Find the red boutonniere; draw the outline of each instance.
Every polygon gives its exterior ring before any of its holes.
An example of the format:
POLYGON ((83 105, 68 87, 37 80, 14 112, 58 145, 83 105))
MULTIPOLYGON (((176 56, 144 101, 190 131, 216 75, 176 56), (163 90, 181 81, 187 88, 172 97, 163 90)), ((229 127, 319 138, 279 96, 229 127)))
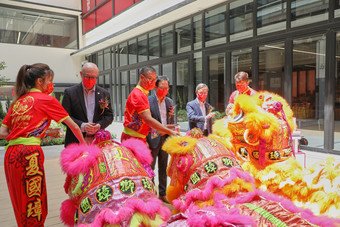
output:
POLYGON ((102 115, 104 113, 105 109, 108 109, 109 103, 109 101, 107 97, 106 96, 103 100, 103 98, 99 100, 99 106, 101 110, 101 114, 99 115, 102 115))

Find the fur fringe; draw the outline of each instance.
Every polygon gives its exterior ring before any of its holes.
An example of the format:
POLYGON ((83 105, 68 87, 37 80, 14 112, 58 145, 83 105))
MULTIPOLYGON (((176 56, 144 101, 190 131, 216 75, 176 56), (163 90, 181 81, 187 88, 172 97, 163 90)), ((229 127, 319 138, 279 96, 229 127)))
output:
MULTIPOLYGON (((169 209, 165 206, 163 204, 159 199, 153 198, 146 202, 138 198, 129 198, 126 202, 120 209, 117 213, 108 208, 101 210, 99 214, 95 218, 95 220, 91 223, 90 227, 101 227, 107 224, 118 225, 124 221, 130 221, 133 215, 138 212, 138 213, 145 214, 151 218, 149 219, 155 219, 157 214, 159 214, 163 221, 167 221, 170 217, 171 213, 169 209)), ((79 224, 78 227, 84 227, 89 226, 84 224, 79 224)))
POLYGON ((139 162, 144 165, 145 164, 151 165, 153 159, 151 154, 151 150, 149 148, 146 143, 138 139, 131 138, 122 142, 121 145, 131 150, 139 162))
POLYGON ((61 152, 60 162, 61 168, 63 172, 72 176, 75 176, 81 173, 83 174, 87 173, 88 170, 95 165, 97 161, 96 160, 99 155, 100 155, 101 151, 97 146, 93 145, 88 145, 72 144, 67 147, 61 152))

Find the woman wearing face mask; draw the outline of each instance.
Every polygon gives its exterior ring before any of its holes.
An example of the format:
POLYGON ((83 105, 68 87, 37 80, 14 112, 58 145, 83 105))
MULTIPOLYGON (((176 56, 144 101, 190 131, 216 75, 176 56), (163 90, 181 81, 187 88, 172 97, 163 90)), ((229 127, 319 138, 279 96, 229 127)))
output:
POLYGON ((206 101, 208 94, 208 90, 209 92, 208 86, 205 84, 201 83, 197 85, 196 90, 196 99, 191 101, 187 103, 186 107, 189 124, 189 129, 197 128, 201 129, 204 135, 209 135, 212 131, 212 119, 215 115, 212 111, 213 107, 208 103, 206 101))
POLYGON ((62 122, 68 125, 82 143, 86 143, 79 128, 60 104, 58 100, 48 94, 53 93, 53 72, 47 64, 37 63, 32 65, 23 65, 20 69, 18 73, 15 86, 16 98, 11 105, 5 118, 4 119, 0 128, 0 139, 6 138, 9 143, 6 149, 4 165, 7 184, 17 223, 18 226, 43 226, 47 215, 47 204, 46 183, 44 169, 44 155, 40 144, 42 136, 44 137, 51 121, 62 122))

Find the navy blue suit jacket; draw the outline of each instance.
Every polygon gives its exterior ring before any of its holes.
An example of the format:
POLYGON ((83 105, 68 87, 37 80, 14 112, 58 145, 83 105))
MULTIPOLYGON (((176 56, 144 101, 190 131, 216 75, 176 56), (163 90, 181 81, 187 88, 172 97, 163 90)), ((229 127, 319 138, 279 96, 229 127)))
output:
MULTIPOLYGON (((199 105, 199 103, 197 99, 196 99, 187 103, 186 107, 189 124, 189 128, 190 130, 194 128, 199 128, 203 131, 204 129, 205 117, 204 117, 199 105)), ((212 131, 212 120, 210 117, 207 122, 207 127, 208 133, 209 135, 212 131)), ((208 114, 211 107, 211 106, 209 103, 205 102, 205 106, 206 114, 208 114)))
MULTIPOLYGON (((158 101, 156 95, 157 94, 153 94, 148 97, 150 106, 150 110, 152 117, 161 123, 161 118, 159 109, 158 105, 158 101)), ((162 136, 160 135, 154 138, 153 139, 150 132, 147 137, 147 141, 151 149, 157 148, 160 144, 159 143, 163 141, 168 136, 166 135, 162 136)), ((174 124, 174 117, 169 115, 170 106, 174 106, 172 99, 168 98, 170 97, 165 97, 166 110, 167 114, 167 124, 174 124)))

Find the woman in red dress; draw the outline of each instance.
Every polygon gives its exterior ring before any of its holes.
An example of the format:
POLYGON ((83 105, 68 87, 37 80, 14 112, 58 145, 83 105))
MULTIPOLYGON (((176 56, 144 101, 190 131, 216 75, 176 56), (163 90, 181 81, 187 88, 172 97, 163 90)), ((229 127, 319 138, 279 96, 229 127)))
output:
POLYGON ((16 98, 11 105, 5 118, 0 128, 0 138, 5 138, 9 143, 6 149, 4 165, 7 184, 17 223, 18 226, 43 226, 47 215, 47 202, 46 183, 44 169, 44 154, 40 145, 42 136, 44 137, 51 121, 64 122, 73 132, 81 143, 85 143, 81 130, 69 116, 57 99, 49 95, 53 90, 53 80, 54 74, 47 64, 38 63, 31 65, 25 65, 21 67, 18 73, 15 86, 16 98))

